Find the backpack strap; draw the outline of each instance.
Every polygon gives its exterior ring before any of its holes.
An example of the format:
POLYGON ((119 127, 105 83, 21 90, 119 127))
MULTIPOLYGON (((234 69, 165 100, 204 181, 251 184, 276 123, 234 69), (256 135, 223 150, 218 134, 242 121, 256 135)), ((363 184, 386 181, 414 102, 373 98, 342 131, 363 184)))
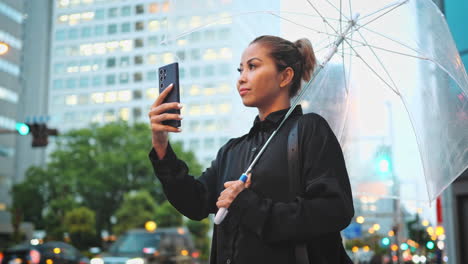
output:
MULTIPOLYGON (((290 189, 289 196, 291 201, 294 200, 297 195, 302 195, 304 190, 303 185, 301 178, 299 163, 299 144, 298 127, 299 119, 296 119, 289 133, 288 140, 288 163, 289 189, 290 189)), ((307 246, 304 242, 304 244, 296 244, 295 248, 296 264, 310 264, 308 256, 307 246)))

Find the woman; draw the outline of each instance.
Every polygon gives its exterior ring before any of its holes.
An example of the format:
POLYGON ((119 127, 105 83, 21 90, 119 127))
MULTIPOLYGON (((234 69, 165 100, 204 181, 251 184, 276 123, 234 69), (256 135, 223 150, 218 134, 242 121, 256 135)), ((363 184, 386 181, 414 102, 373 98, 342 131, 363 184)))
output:
POLYGON ((222 223, 214 226, 210 263, 296 263, 296 245, 306 243, 309 263, 351 263, 343 248, 340 233, 350 222, 354 213, 350 185, 340 145, 326 121, 316 113, 303 115, 300 106, 296 107, 273 139, 253 170, 246 184, 237 180, 284 117, 290 106, 290 98, 298 92, 302 80, 309 81, 316 62, 312 47, 308 40, 300 39, 294 43, 275 36, 261 36, 252 41, 243 53, 239 69, 237 88, 245 106, 258 108, 258 114, 248 134, 228 141, 219 151, 211 166, 197 179, 188 175, 188 169, 185 163, 176 157, 168 141, 168 132, 181 132, 177 128, 162 125, 161 121, 173 119, 182 120, 182 116, 162 112, 183 107, 175 103, 161 104, 170 89, 166 89, 155 102, 149 114, 151 122, 153 148, 149 155, 156 175, 162 183, 166 195, 171 204, 187 217, 199 220, 217 212, 219 208, 228 208, 229 213, 222 223), (293 198, 289 196, 289 176, 287 151, 289 130, 298 121, 300 175, 304 183, 305 194, 293 198))

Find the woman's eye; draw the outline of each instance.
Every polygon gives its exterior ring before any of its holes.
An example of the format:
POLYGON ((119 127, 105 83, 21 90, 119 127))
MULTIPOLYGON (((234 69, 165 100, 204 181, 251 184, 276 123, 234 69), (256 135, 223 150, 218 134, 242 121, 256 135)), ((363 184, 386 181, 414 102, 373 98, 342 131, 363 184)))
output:
POLYGON ((243 69, 239 68, 237 68, 237 71, 240 73, 242 73, 243 69))
POLYGON ((251 64, 248 65, 249 69, 252 69, 256 67, 255 65, 251 64))

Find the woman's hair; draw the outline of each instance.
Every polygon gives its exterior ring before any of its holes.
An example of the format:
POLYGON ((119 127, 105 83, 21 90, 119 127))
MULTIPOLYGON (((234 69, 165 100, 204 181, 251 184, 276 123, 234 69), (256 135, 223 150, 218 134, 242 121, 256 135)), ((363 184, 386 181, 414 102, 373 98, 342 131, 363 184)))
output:
POLYGON ((300 88, 301 84, 301 79, 305 81, 309 81, 315 68, 316 63, 316 59, 311 42, 307 39, 303 38, 296 41, 294 43, 280 37, 268 35, 264 35, 258 37, 251 42, 250 45, 256 43, 267 46, 270 50, 270 55, 275 61, 278 71, 282 71, 288 67, 292 67, 294 74, 291 87, 289 91, 289 96, 292 97, 296 95, 300 88))

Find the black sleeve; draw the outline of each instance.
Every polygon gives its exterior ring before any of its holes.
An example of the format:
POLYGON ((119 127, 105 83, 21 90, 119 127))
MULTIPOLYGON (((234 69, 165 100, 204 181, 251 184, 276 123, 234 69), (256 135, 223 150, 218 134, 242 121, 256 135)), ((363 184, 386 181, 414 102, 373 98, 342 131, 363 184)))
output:
POLYGON ((240 223, 267 242, 304 241, 320 235, 332 232, 338 232, 346 227, 350 222, 354 214, 351 189, 341 148, 335 136, 325 120, 318 115, 306 115, 301 118, 300 129, 302 171, 306 188, 304 197, 297 197, 291 202, 274 202, 270 199, 262 197, 250 189, 245 189, 238 195, 229 208, 231 212, 239 214, 240 223))
MULTIPOLYGON (((217 158, 213 161, 210 168, 206 169, 200 177, 196 179, 189 175, 189 171, 185 162, 178 159, 169 143, 164 159, 159 159, 154 148, 150 151, 149 156, 151 162, 156 176, 161 181, 165 195, 171 204, 181 213, 191 219, 196 220, 200 220, 206 218, 208 214, 216 212, 216 185, 218 170, 217 158)), ((220 156, 221 150, 218 153, 220 156)))

